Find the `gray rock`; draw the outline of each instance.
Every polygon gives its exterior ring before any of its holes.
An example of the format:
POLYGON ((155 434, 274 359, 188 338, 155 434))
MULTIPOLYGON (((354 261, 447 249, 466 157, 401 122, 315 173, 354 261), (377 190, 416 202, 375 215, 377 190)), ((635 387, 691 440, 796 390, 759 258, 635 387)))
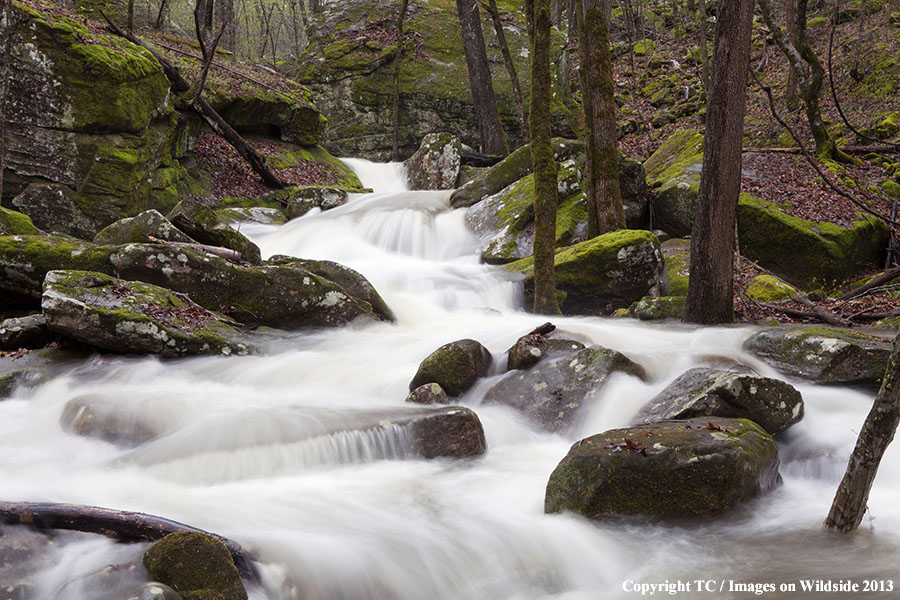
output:
POLYGON ((585 348, 585 344, 578 341, 566 338, 566 333, 555 330, 545 334, 528 334, 519 338, 514 345, 507 350, 507 371, 527 369, 548 357, 560 355, 566 355, 585 348))
POLYGON ((438 383, 428 383, 419 386, 410 392, 406 398, 406 402, 421 404, 449 404, 450 400, 448 395, 438 383))
POLYGON ((189 243, 196 243, 196 241, 181 231, 157 210, 152 209, 140 213, 134 217, 124 218, 109 225, 96 234, 93 241, 98 244, 111 244, 115 245, 133 243, 151 243, 151 236, 161 240, 189 243))
POLYGON ((484 404, 499 404, 514 408, 543 430, 551 432, 569 432, 576 426, 585 406, 591 403, 612 374, 619 372, 644 378, 644 369, 619 352, 596 346, 592 346, 574 352, 550 357, 526 371, 519 370, 508 373, 486 392, 484 399, 484 404))
POLYGON ((411 391, 422 385, 433 382, 439 384, 449 396, 460 396, 471 388, 478 379, 486 375, 492 362, 492 357, 489 351, 477 341, 469 339, 462 339, 443 345, 423 360, 409 385, 411 391))
POLYGON ((126 600, 182 600, 182 597, 174 590, 170 587, 158 582, 150 582, 141 585, 127 596, 126 600))
POLYGON ((681 375, 643 407, 632 421, 635 426, 659 421, 710 416, 751 419, 772 435, 776 435, 802 419, 804 410, 801 394, 791 385, 779 380, 742 373, 703 368, 694 368, 681 375))
POLYGON ((132 447, 148 441, 158 436, 160 432, 150 423, 123 407, 121 399, 113 396, 83 395, 74 398, 67 402, 60 418, 60 423, 64 431, 80 436, 97 438, 124 447, 132 447))
POLYGON ((195 200, 183 200, 169 212, 168 218, 177 228, 199 242, 205 244, 229 248, 240 253, 243 259, 253 264, 258 264, 262 261, 260 251, 257 246, 242 234, 216 215, 215 211, 195 200))
POLYGON ((44 316, 39 314, 7 319, 0 322, 0 350, 15 350, 21 348, 40 348, 51 342, 52 336, 47 328, 44 316))
POLYGON ((240 223, 249 222, 257 223, 267 225, 279 225, 285 223, 287 219, 284 212, 276 208, 258 206, 256 207, 245 207, 225 208, 216 210, 216 214, 220 219, 233 227, 237 227, 240 223))
POLYGON ((412 443, 417 452, 426 459, 441 458, 465 458, 483 455, 486 451, 486 443, 483 428, 475 412, 465 407, 447 407, 413 418, 410 422, 412 443))
POLYGON ((96 231, 91 221, 80 209, 75 200, 75 192, 67 186, 59 184, 45 183, 33 183, 12 200, 12 206, 16 209, 30 217, 35 226, 44 231, 67 234, 84 239, 92 239, 96 231))
POLYGON ((405 163, 409 187, 413 190, 443 190, 455 188, 459 174, 461 159, 461 144, 459 138, 449 133, 430 133, 423 138, 419 148, 405 163))
POLYGON ((154 354, 170 357, 198 354, 246 354, 248 349, 241 333, 221 317, 204 309, 186 297, 175 295, 171 291, 143 282, 121 280, 101 273, 82 271, 51 271, 46 275, 42 307, 48 326, 52 331, 96 347, 123 353, 154 354))
POLYGON ((18 386, 30 387, 40 385, 55 376, 68 371, 84 361, 86 354, 78 352, 66 351, 54 348, 27 351, 21 354, 17 353, 0 357, 0 399, 9 397, 18 386))
POLYGON ((638 515, 667 518, 703 517, 722 512, 745 500, 771 489, 780 483, 778 450, 773 438, 750 420, 712 417, 650 424, 639 427, 612 430, 578 441, 549 477, 545 497, 545 513, 568 511, 593 519, 602 519, 623 515, 638 515))
POLYGON ((338 188, 319 186, 298 186, 290 189, 285 198, 286 204, 285 213, 288 219, 292 219, 302 216, 314 208, 319 208, 324 211, 344 205, 348 198, 348 191, 338 188))
POLYGON ((791 376, 820 383, 839 384, 862 383, 878 383, 885 373, 891 351, 891 341, 855 331, 821 327, 785 326, 760 330, 749 337, 744 343, 743 348, 781 372, 791 376))

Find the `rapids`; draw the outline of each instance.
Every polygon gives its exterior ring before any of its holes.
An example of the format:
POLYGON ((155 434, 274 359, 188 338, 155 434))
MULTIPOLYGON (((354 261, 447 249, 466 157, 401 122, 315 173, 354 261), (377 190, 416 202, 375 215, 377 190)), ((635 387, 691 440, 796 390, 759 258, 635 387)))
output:
MULTIPOLYGON (((448 209, 449 192, 406 192, 402 167, 347 160, 374 193, 354 195, 346 205, 326 212, 314 212, 280 226, 243 225, 264 252, 338 261, 365 274, 397 315, 397 323, 355 323, 345 328, 284 334, 262 356, 173 359, 97 357, 38 387, 22 388, 0 404, 0 499, 81 503, 160 515, 233 538, 258 556, 264 584, 250 591, 252 599, 365 600, 576 600, 637 597, 630 583, 690 582, 682 598, 751 598, 753 592, 697 592, 696 580, 796 584, 797 592, 765 595, 770 598, 819 598, 821 593, 801 591, 800 579, 891 579, 900 589, 900 447, 890 448, 873 487, 864 526, 850 537, 827 533, 821 526, 873 396, 871 391, 800 384, 807 417, 779 438, 784 486, 721 517, 694 524, 593 523, 570 515, 543 515, 543 495, 548 476, 576 439, 627 423, 640 406, 686 369, 724 358, 746 362, 768 377, 778 375, 740 350, 750 328, 696 328, 587 317, 555 319, 558 326, 628 355, 651 373, 651 384, 624 375, 612 380, 570 438, 537 432, 509 408, 481 405, 480 398, 498 376, 506 348, 545 319, 523 312, 520 285, 502 269, 478 263, 478 240, 464 228, 463 211, 448 209), (495 354, 495 372, 461 399, 483 420, 489 452, 478 460, 420 460, 409 456, 403 427, 353 431, 362 414, 401 408, 417 364, 439 345, 465 336, 479 340, 495 354), (112 398, 132 417, 150 423, 165 434, 132 450, 63 432, 58 421, 66 402, 82 394, 112 398)), ((19 527, 1 530, 38 546, 37 556, 20 565, 40 600, 123 600, 123 592, 105 566, 138 562, 145 545, 118 545, 96 535, 67 533, 47 546, 19 527)), ((897 591, 864 594, 864 598, 896 598, 897 591)))

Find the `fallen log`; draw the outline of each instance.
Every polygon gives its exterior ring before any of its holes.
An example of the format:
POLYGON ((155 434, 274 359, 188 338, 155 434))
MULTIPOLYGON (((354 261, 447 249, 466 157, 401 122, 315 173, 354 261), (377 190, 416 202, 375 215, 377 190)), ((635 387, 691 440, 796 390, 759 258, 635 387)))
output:
POLYGON ((872 289, 880 286, 900 276, 900 266, 898 266, 885 272, 863 285, 843 295, 838 299, 843 301, 852 299, 863 295, 872 289))
POLYGON ((251 556, 236 542, 213 533, 161 517, 140 513, 92 506, 60 503, 28 502, 0 502, 0 522, 11 525, 26 525, 41 529, 57 529, 99 534, 123 542, 135 542, 156 541, 168 534, 181 531, 196 531, 209 534, 221 541, 228 549, 241 576, 250 583, 256 584, 260 582, 260 576, 251 556))
POLYGON ((805 296, 798 293, 790 296, 792 300, 806 307, 815 315, 824 322, 841 327, 850 327, 852 323, 848 320, 824 310, 817 306, 805 296))
MULTIPOLYGON (((898 153, 900 150, 896 145, 853 145, 849 146, 842 146, 838 149, 849 154, 866 154, 875 152, 880 153, 898 153)), ((741 153, 777 153, 802 154, 803 150, 798 147, 743 147, 741 153)))
POLYGON ((179 247, 188 248, 201 251, 206 252, 237 263, 245 262, 241 253, 237 251, 227 248, 197 243, 181 242, 160 239, 149 235, 148 238, 152 243, 164 244, 179 247))

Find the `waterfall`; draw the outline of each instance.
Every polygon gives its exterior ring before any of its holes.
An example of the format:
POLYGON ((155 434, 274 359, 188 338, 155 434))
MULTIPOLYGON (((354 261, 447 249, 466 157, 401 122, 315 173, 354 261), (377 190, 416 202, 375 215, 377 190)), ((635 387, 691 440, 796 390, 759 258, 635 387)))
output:
MULTIPOLYGON (((481 404, 482 396, 501 374, 493 373, 460 400, 477 412, 485 428, 488 454, 475 460, 422 460, 410 451, 408 427, 380 424, 380 416, 404 410, 408 384, 421 360, 440 345, 461 338, 476 338, 494 354, 497 364, 516 339, 545 320, 522 311, 521 284, 503 268, 480 264, 477 239, 465 228, 462 211, 448 208, 449 193, 407 191, 402 165, 348 161, 373 194, 353 194, 342 208, 310 213, 283 225, 246 227, 265 255, 282 254, 340 262, 365 274, 395 312, 398 322, 291 333, 267 354, 242 357, 203 357, 164 361, 152 357, 96 361, 0 402, 0 477, 3 500, 73 502, 157 514, 233 538, 259 557, 264 583, 249 593, 256 600, 456 600, 632 598, 622 583, 709 579, 762 583, 821 578, 880 579, 894 577, 900 552, 900 449, 896 443, 887 454, 869 500, 870 515, 853 539, 824 532, 821 526, 873 396, 864 390, 799 384, 806 406, 806 418, 778 439, 785 485, 720 517, 693 524, 593 522, 569 515, 543 515, 543 494, 549 474, 578 438, 627 424, 640 407, 684 371, 715 356, 750 364, 765 376, 779 376, 740 349, 750 328, 698 328, 589 317, 555 318, 557 327, 626 354, 649 373, 649 383, 627 376, 616 377, 596 397, 576 431, 567 436, 540 433, 509 408, 481 404), (151 424, 157 436, 134 448, 66 433, 59 424, 65 405, 76 397, 114 402, 125 419, 151 424)), ((38 583, 34 596, 40 600, 101 600, 125 597, 102 584, 105 566, 138 562, 144 545, 124 546, 81 533, 59 536, 47 551, 40 535, 15 531, 40 549, 16 568, 38 583)), ((798 591, 787 598, 816 598, 798 591)))

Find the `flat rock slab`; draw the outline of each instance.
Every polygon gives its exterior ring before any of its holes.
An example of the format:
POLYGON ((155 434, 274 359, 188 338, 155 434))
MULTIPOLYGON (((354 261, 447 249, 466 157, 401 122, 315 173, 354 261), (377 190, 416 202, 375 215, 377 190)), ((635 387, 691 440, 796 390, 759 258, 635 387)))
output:
POLYGON ((568 511, 594 519, 625 515, 640 515, 665 518, 699 517, 719 513, 780 483, 778 450, 774 439, 750 420, 709 417, 649 424, 638 427, 611 430, 576 442, 550 476, 545 495, 545 513, 568 511))
POLYGON ((634 426, 667 420, 712 416, 732 418, 746 418, 755 422, 772 435, 780 433, 803 418, 803 401, 800 393, 792 385, 779 380, 730 371, 705 368, 694 368, 681 375, 642 408, 633 421, 634 426))
POLYGON ((891 344, 890 340, 851 330, 821 327, 788 326, 764 329, 753 334, 744 342, 743 348, 786 375, 820 383, 837 384, 863 383, 877 384, 883 376, 891 353, 891 344))

